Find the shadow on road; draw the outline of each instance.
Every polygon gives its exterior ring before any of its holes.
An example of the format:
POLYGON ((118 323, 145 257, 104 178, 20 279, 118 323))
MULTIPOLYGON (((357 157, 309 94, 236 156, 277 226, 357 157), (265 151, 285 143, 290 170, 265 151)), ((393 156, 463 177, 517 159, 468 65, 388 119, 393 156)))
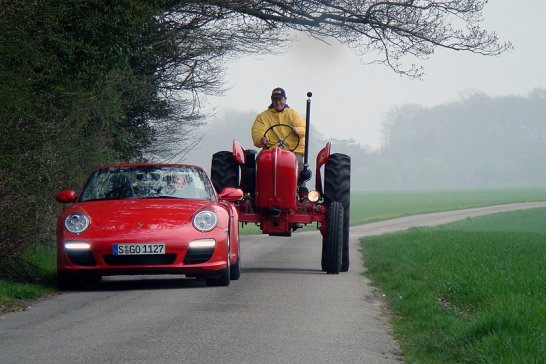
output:
POLYGON ((294 268, 270 267, 248 267, 246 268, 242 267, 241 270, 242 274, 265 273, 269 273, 302 274, 327 274, 319 269, 294 268))
POLYGON ((85 286, 82 290, 89 291, 118 291, 141 290, 168 289, 201 288, 207 287, 205 281, 192 278, 186 278, 182 277, 172 278, 161 277, 153 278, 129 277, 117 277, 113 279, 109 277, 105 277, 99 284, 85 286))

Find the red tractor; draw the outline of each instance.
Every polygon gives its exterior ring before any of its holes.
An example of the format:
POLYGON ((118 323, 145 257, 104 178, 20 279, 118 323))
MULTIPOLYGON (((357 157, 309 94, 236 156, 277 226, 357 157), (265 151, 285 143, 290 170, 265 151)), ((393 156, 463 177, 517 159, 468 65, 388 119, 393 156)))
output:
MULTIPOLYGON (((250 149, 245 150, 238 141, 233 140, 233 150, 216 152, 212 157, 211 178, 215 188, 219 191, 226 187, 240 187, 244 193, 244 198, 236 204, 240 223, 256 223, 263 233, 272 236, 291 236, 292 231, 304 225, 316 223, 322 235, 322 270, 329 274, 335 274, 349 270, 349 223, 350 201, 350 157, 344 154, 334 153, 330 155, 330 142, 319 152, 316 160, 315 189, 310 191, 304 186, 305 182, 311 179, 311 173, 308 167, 308 148, 311 93, 307 94, 305 150, 303 170, 298 174, 298 163, 293 152, 299 143, 299 139, 291 145, 281 138, 278 146, 260 152, 250 149), (321 177, 321 166, 324 166, 324 178, 321 177)), ((264 133, 264 137, 275 128, 292 128, 288 125, 280 124, 271 127, 264 133)))

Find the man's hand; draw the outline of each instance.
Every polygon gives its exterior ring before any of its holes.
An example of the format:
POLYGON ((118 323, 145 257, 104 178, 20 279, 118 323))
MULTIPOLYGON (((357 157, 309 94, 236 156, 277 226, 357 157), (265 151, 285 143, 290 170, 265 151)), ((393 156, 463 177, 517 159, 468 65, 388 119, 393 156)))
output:
POLYGON ((261 139, 261 144, 262 142, 263 147, 266 147, 268 143, 268 138, 265 136, 264 135, 261 139))
POLYGON ((296 128, 292 128, 292 134, 299 137, 300 136, 296 128))

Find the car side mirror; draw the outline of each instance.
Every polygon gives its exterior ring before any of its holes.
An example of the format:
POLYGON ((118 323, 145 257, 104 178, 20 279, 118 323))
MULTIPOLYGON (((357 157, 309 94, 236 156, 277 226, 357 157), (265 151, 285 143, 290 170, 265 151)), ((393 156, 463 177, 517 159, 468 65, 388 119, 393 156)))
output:
POLYGON ((225 187, 220 193, 219 195, 220 199, 225 200, 229 202, 234 202, 238 201, 242 199, 244 195, 242 190, 238 188, 230 187, 225 187))
POLYGON ((76 201, 77 197, 75 191, 71 190, 64 190, 55 195, 56 202, 57 201, 61 203, 73 203, 76 201))

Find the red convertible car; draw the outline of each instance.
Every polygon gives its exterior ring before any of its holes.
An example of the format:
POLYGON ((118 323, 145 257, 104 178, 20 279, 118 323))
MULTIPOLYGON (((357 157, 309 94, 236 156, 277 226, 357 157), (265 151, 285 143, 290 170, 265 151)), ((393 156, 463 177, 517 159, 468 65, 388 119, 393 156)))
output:
POLYGON ((57 267, 59 286, 65 289, 77 288, 85 283, 98 283, 104 275, 146 274, 177 274, 206 279, 207 285, 224 286, 240 277, 239 238, 239 224, 237 211, 231 203, 243 197, 242 190, 234 188, 226 188, 217 195, 204 169, 195 166, 175 164, 125 164, 98 168, 91 174, 79 196, 72 190, 64 190, 56 195, 56 200, 62 203, 72 203, 59 217, 57 224, 57 267))

